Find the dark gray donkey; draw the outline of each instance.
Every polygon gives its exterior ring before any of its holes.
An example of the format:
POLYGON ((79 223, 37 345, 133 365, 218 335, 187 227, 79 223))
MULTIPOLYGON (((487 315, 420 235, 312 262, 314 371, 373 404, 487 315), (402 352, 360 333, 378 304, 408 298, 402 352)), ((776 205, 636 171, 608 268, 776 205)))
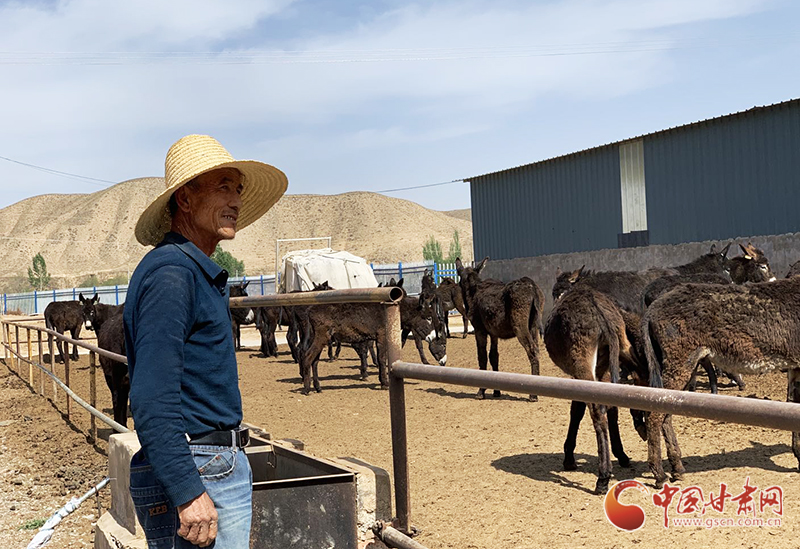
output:
MULTIPOLYGON (((69 331, 72 339, 78 339, 85 320, 83 309, 83 302, 88 301, 79 293, 79 301, 52 302, 45 307, 44 316, 46 327, 59 333, 63 334, 69 331)), ((56 344, 59 354, 56 358, 56 362, 63 362, 65 344, 60 339, 56 339, 56 344)), ((78 360, 78 347, 74 345, 70 356, 72 360, 78 360)), ((66 350, 69 354, 69 346, 67 343, 66 350)))
MULTIPOLYGON (((692 284, 680 286, 654 302, 643 317, 642 325, 651 386, 679 390, 685 388, 699 362, 707 358, 724 371, 735 373, 763 373, 779 369, 788 373, 787 401, 800 402, 800 277, 750 285, 745 286, 692 284)), ((647 416, 648 460, 658 488, 667 480, 662 466, 661 443, 662 430, 667 442, 667 450, 673 473, 673 480, 680 480, 685 472, 670 415, 653 412, 647 416)), ((793 453, 800 464, 800 433, 794 432, 792 438, 793 453)))
POLYGON ((727 255, 730 243, 720 252, 716 252, 716 246, 712 245, 710 252, 701 256, 690 263, 666 269, 660 268, 639 272, 629 271, 594 271, 586 270, 582 267, 573 272, 557 273, 557 279, 553 289, 553 297, 554 301, 574 284, 586 285, 607 295, 612 298, 618 306, 627 311, 639 314, 644 312, 642 297, 647 286, 655 280, 664 276, 677 275, 689 275, 701 273, 713 273, 725 275, 729 269, 727 255))
MULTIPOLYGON (((234 308, 230 309, 231 315, 232 332, 234 341, 234 347, 236 351, 241 350, 241 325, 253 324, 255 320, 255 315, 252 308, 234 308)), ((248 295, 246 291, 249 282, 244 282, 230 286, 230 297, 243 297, 248 295)))
POLYGON ((434 298, 438 299, 440 307, 438 307, 436 313, 444 328, 446 337, 450 337, 449 322, 449 310, 456 309, 462 316, 463 324, 464 328, 462 338, 466 338, 468 334, 468 319, 462 293, 458 284, 451 277, 443 277, 438 287, 435 284, 432 274, 427 270, 423 273, 422 284, 422 290, 420 294, 420 298, 421 302, 430 306, 434 298))
MULTIPOLYGON (((579 287, 565 293, 555 304, 544 328, 544 341, 550 358, 562 371, 576 379, 619 383, 621 369, 631 376, 636 384, 646 386, 648 381, 646 364, 635 351, 622 313, 609 297, 588 287, 579 287)), ((607 492, 612 470, 610 450, 615 455, 622 467, 630 467, 630 460, 624 451, 619 432, 617 408, 589 403, 589 409, 598 445, 599 467, 595 493, 602 494, 607 492)), ((564 446, 564 470, 573 470, 577 468, 574 453, 579 426, 587 406, 585 402, 572 401, 568 434, 564 446)), ((632 411, 640 436, 645 439, 642 411, 632 411)))
MULTIPOLYGON (((497 280, 480 278, 480 273, 490 258, 486 257, 474 268, 464 266, 459 258, 455 261, 468 317, 474 328, 479 366, 481 370, 487 370, 487 340, 491 337, 491 347, 488 358, 494 371, 498 371, 499 354, 497 347, 498 339, 508 339, 516 337, 525 350, 530 362, 532 375, 539 375, 539 363, 538 328, 542 307, 539 296, 542 295, 533 280, 527 277, 515 280, 506 284, 497 280)), ((481 387, 478 392, 478 398, 484 398, 486 389, 481 387)), ((536 395, 530 395, 530 401, 538 401, 536 395)), ((494 396, 500 396, 500 391, 494 390, 494 396)))

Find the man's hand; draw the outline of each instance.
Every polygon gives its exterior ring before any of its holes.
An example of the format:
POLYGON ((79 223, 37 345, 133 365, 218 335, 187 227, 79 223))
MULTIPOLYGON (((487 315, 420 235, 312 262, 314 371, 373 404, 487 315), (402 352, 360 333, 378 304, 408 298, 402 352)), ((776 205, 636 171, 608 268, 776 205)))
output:
POLYGON ((178 506, 180 525, 177 534, 198 547, 206 547, 212 543, 217 534, 217 512, 211 499, 206 492, 185 504, 178 506))

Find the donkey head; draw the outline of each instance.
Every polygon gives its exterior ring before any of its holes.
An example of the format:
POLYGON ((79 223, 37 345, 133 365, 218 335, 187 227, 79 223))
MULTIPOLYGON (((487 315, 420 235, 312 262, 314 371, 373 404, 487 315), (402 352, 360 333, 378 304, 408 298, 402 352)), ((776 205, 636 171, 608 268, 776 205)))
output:
POLYGON ((327 280, 320 284, 314 283, 312 283, 313 287, 313 291, 324 291, 333 290, 333 288, 329 286, 329 281, 327 280))
MULTIPOLYGON (((252 308, 237 308, 232 310, 232 315, 242 324, 248 324, 253 323, 255 319, 255 315, 252 308)), ((244 297, 248 296, 246 289, 249 284, 249 280, 248 282, 242 282, 238 284, 234 284, 230 286, 230 290, 229 297, 244 297)))
POLYGON ((730 261, 733 265, 732 277, 736 283, 753 282, 764 282, 777 280, 771 269, 768 260, 761 250, 749 243, 746 245, 739 245, 744 255, 730 261))
POLYGON ((99 303, 99 297, 97 293, 92 297, 88 299, 83 296, 82 293, 79 293, 79 299, 82 309, 82 314, 84 322, 84 327, 89 330, 93 330, 94 320, 96 316, 95 304, 99 303))
POLYGON ((558 300, 567 291, 585 275, 584 271, 585 265, 574 271, 562 272, 558 269, 555 283, 552 290, 552 296, 554 301, 558 300))
POLYGON ((459 258, 456 259, 456 269, 459 276, 459 283, 467 312, 469 312, 469 304, 471 299, 474 295, 480 282, 480 273, 483 269, 490 258, 487 255, 479 264, 474 267, 468 267, 464 266, 459 258))

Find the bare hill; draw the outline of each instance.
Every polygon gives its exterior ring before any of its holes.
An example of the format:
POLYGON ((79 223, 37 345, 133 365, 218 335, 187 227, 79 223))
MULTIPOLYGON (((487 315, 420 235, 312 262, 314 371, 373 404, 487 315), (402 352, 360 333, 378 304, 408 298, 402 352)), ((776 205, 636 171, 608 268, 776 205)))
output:
POLYGON ((449 216, 454 217, 458 219, 464 220, 471 223, 472 221, 471 212, 471 208, 467 208, 465 209, 461 209, 445 211, 441 212, 449 216))
MULTIPOLYGON (((90 273, 102 278, 131 271, 148 250, 135 240, 133 229, 140 213, 164 188, 163 178, 143 178, 123 182, 93 194, 43 195, 30 198, 0 210, 0 284, 8 291, 24 277, 34 255, 41 251, 50 273, 62 286, 76 284, 90 273)), ((409 201, 366 192, 356 192, 337 195, 286 195, 265 216, 240 232, 235 240, 223 243, 223 247, 244 262, 249 274, 274 272, 276 238, 299 238, 333 236, 333 248, 346 250, 376 263, 421 260, 422 246, 429 236, 434 236, 446 251, 454 231, 458 230, 464 255, 472 259, 472 231, 470 222, 428 209, 409 201)), ((282 245, 280 253, 305 247, 323 247, 323 242, 307 244, 282 245)))

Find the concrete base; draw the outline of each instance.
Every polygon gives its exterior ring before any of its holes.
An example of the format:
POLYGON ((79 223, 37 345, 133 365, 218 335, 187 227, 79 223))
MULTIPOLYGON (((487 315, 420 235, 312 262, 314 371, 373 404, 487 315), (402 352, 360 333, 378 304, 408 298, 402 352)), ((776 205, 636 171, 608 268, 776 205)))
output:
MULTIPOLYGON (((136 517, 134 507, 129 492, 130 460, 140 447, 137 435, 133 432, 112 435, 109 440, 109 475, 112 480, 111 485, 112 496, 111 509, 99 519, 95 533, 94 549, 146 549, 146 542, 142 529, 136 517)), ((355 473, 358 539, 358 547, 380 548, 384 546, 374 538, 371 527, 378 520, 390 521, 392 516, 391 486, 388 472, 355 458, 347 457, 326 460, 355 473)), ((303 442, 294 440, 269 441, 269 434, 255 428, 252 447, 273 444, 303 450, 303 442)))

